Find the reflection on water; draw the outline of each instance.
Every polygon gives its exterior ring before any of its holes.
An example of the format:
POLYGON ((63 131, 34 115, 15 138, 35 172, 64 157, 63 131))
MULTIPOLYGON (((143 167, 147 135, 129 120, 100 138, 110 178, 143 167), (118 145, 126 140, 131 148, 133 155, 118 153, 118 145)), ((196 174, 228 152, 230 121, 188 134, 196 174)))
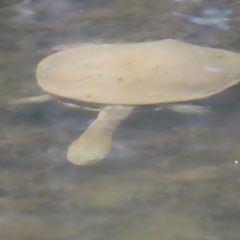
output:
POLYGON ((169 38, 181 39, 197 44, 223 48, 240 52, 238 19, 240 11, 240 5, 234 1, 153 1, 123 0, 119 1, 53 0, 9 0, 0 2, 0 40, 0 64, 1 68, 0 111, 0 239, 13 240, 60 240, 105 240, 140 239, 156 240, 240 240, 240 205, 239 201, 240 185, 239 151, 240 135, 239 87, 237 86, 209 99, 197 101, 211 108, 211 112, 204 115, 175 113, 167 110, 155 111, 138 109, 115 131, 113 147, 106 159, 96 165, 81 167, 72 166, 66 159, 66 151, 69 144, 78 137, 96 116, 96 112, 75 109, 53 102, 36 105, 10 107, 6 104, 8 100, 43 94, 35 81, 35 69, 38 61, 63 47, 85 42, 130 42, 169 38), (200 24, 199 20, 209 22, 213 17, 216 25, 200 24), (174 12, 188 17, 189 21, 176 17, 174 12), (227 31, 218 24, 225 24, 230 27, 227 31))

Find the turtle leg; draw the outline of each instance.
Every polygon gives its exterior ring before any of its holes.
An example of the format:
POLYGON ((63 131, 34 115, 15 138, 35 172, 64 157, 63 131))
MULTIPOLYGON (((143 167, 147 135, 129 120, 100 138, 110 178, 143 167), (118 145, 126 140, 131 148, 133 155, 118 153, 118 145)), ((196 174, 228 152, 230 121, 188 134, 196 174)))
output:
POLYGON ((171 104, 173 105, 169 105, 168 108, 169 110, 176 111, 181 113, 192 114, 197 114, 201 115, 206 114, 211 112, 211 109, 205 106, 202 106, 194 104, 171 104))
POLYGON ((72 143, 68 149, 67 156, 68 160, 72 163, 78 165, 88 165, 96 162, 103 159, 107 155, 111 148, 112 139, 112 135, 114 131, 123 120, 126 119, 133 110, 133 107, 112 106, 114 107, 104 107, 100 112, 97 118, 78 139, 72 143))
POLYGON ((16 100, 11 100, 9 103, 13 105, 30 104, 35 104, 42 103, 54 100, 56 99, 56 97, 50 94, 45 94, 43 95, 30 97, 18 99, 16 100))
POLYGON ((197 114, 201 115, 206 114, 211 112, 210 108, 206 107, 207 106, 202 106, 194 104, 188 104, 184 103, 186 104, 169 104, 163 105, 158 108, 158 107, 154 109, 157 110, 167 109, 169 110, 178 112, 188 114, 197 114))

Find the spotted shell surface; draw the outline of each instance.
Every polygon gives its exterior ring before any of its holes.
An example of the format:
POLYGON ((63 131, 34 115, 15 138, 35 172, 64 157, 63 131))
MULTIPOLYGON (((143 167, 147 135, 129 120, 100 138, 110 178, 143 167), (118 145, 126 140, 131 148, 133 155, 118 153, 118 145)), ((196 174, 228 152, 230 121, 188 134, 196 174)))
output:
POLYGON ((67 50, 51 55, 40 62, 37 68, 37 76, 38 84, 47 92, 63 97, 76 100, 94 103, 108 104, 141 105, 186 101, 196 99, 204 98, 222 91, 227 88, 234 85, 240 81, 240 54, 224 50, 198 46, 171 39, 139 43, 107 44, 100 45, 96 44, 85 44, 77 48, 67 50))

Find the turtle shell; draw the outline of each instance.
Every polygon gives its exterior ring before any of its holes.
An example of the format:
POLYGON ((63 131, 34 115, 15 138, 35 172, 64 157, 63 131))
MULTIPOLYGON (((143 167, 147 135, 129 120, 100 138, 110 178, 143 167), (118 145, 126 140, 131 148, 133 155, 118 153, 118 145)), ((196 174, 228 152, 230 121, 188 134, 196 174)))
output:
POLYGON ((239 82, 240 78, 240 54, 224 50, 198 46, 182 42, 177 40, 168 39, 164 40, 140 43, 106 44, 101 45, 95 44, 84 44, 79 47, 67 50, 51 55, 40 62, 37 69, 37 76, 38 84, 47 92, 66 98, 93 103, 108 104, 142 105, 162 103, 179 102, 202 98, 215 94, 239 82))

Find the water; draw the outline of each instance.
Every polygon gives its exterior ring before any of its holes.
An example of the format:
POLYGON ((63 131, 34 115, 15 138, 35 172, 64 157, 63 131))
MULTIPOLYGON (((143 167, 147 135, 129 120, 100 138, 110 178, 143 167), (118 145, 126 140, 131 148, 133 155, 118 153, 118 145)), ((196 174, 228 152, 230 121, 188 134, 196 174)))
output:
POLYGON ((240 4, 234 1, 156 1, 134 0, 130 1, 42 0, 11 0, 1 1, 0 8, 1 25, 0 44, 1 87, 0 92, 0 225, 0 239, 8 240, 120 240, 124 239, 153 240, 239 240, 240 206, 239 200, 240 188, 239 145, 240 134, 239 85, 208 99, 196 102, 213 109, 205 115, 176 113, 167 110, 159 111, 136 109, 131 115, 115 132, 113 138, 113 147, 106 159, 96 165, 80 167, 70 164, 66 158, 66 152, 68 147, 96 117, 97 113, 68 107, 56 102, 12 107, 7 104, 10 100, 43 94, 35 79, 35 69, 38 62, 43 58, 57 51, 79 43, 90 42, 100 43, 133 42, 169 38, 179 39, 196 44, 222 48, 240 52, 238 18, 240 11, 240 4))

